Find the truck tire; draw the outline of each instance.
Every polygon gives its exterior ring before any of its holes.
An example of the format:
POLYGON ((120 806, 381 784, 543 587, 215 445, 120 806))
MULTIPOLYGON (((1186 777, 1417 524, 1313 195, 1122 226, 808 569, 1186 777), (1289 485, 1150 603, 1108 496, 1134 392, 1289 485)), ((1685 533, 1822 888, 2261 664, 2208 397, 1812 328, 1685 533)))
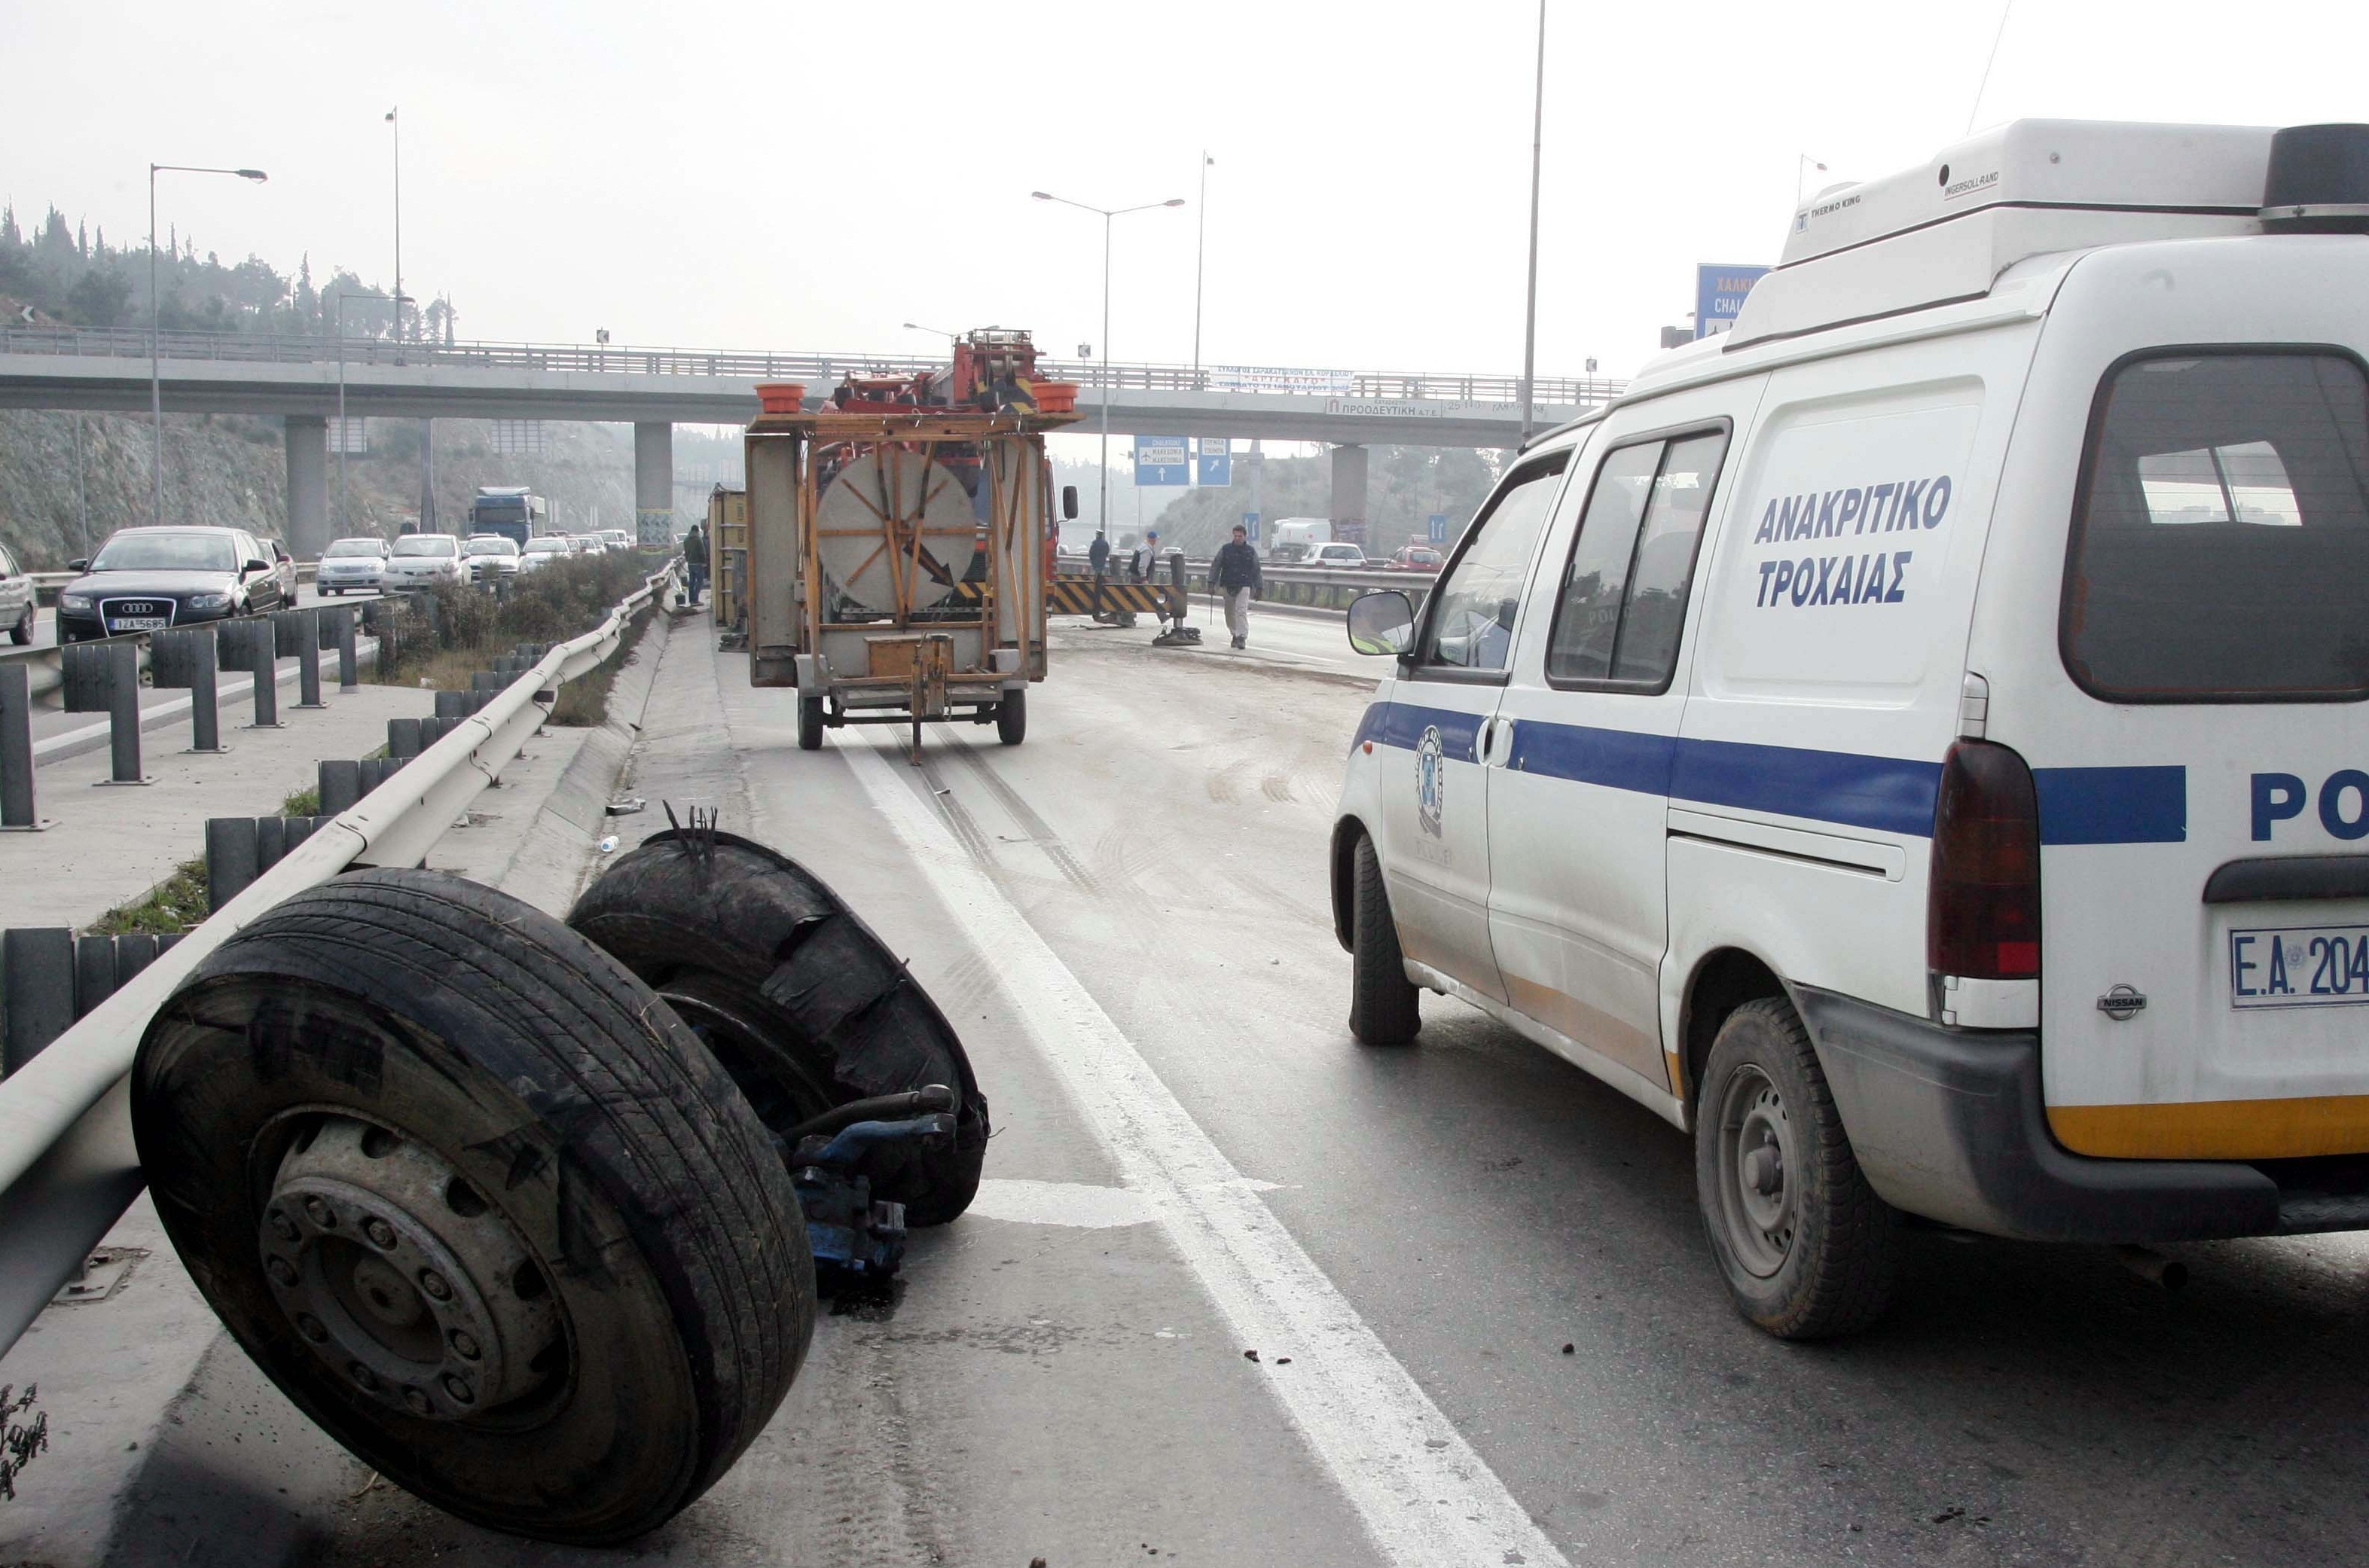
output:
POLYGON ((950 1146, 932 1150, 901 1144, 878 1150, 864 1169, 876 1197, 904 1203, 913 1225, 943 1224, 959 1216, 976 1194, 990 1133, 989 1111, 957 1034, 890 950, 826 885, 786 856, 729 833, 691 835, 665 830, 618 859, 569 911, 568 924, 634 971, 672 1006, 731 1073, 765 1127, 778 1134, 846 1102, 943 1083, 956 1093, 956 1134, 950 1146))
POLYGON ((996 724, 999 739, 1002 745, 1016 746, 1024 742, 1026 727, 1025 689, 1007 691, 996 708, 996 724))
POLYGON ((291 1400, 366 1464, 436 1505, 481 1525, 555 1542, 608 1546, 645 1534, 701 1495, 764 1427, 800 1368, 815 1317, 814 1271, 798 1204, 763 1129, 714 1058, 624 967, 551 918, 509 896, 442 873, 382 869, 347 876, 286 900, 223 943, 155 1014, 138 1050, 131 1083, 132 1129, 159 1214, 191 1276, 240 1345, 291 1400))
POLYGON ((1787 999, 1772 996, 1744 1003, 1723 1021, 1709 1056, 1698 1101, 1695 1135, 1700 1206, 1712 1248, 1738 1311, 1755 1325, 1781 1339, 1806 1340, 1848 1335, 1877 1321, 1888 1304, 1897 1265, 1899 1216, 1873 1192, 1858 1165, 1805 1027, 1787 999))
POLYGON ((1376 851, 1369 837, 1360 835, 1353 856, 1353 987, 1350 1026, 1354 1038, 1367 1046, 1399 1046, 1412 1041, 1420 1029, 1420 990, 1405 978, 1403 959, 1376 851))
POLYGON ((820 694, 807 695, 801 692, 798 702, 797 742, 801 750, 817 750, 822 748, 824 729, 824 702, 820 694))

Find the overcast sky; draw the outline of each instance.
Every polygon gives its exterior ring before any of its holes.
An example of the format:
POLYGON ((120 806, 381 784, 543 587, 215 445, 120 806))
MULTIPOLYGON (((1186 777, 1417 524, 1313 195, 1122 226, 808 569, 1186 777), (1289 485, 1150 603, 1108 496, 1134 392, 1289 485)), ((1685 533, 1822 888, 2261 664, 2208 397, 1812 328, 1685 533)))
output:
MULTIPOLYGON (((1516 371, 1520 359, 1535 6, 1528 0, 1390 4, 816 5, 419 0, 362 6, 12 0, 0 112, 0 191, 28 218, 51 200, 123 243, 143 232, 148 161, 260 165, 269 184, 167 176, 161 212, 205 249, 392 280, 389 106, 402 107, 404 281, 414 295, 450 294, 464 338, 635 343, 793 349, 931 349, 899 324, 1025 326, 1063 353, 1099 338, 1101 220, 1028 198, 1039 188, 1106 207, 1196 195, 1197 157, 1208 150, 1204 361, 1378 370, 1516 371)), ((1620 5, 1549 0, 1539 372, 1629 373, 1690 307, 1694 263, 1773 261, 1806 152, 1842 179, 1920 163, 1964 132, 2001 12, 1997 4, 1620 5)), ((2369 118, 2369 6, 2016 0, 1977 121, 2042 116, 2278 123, 2369 118)), ((1118 220, 1111 354, 1182 362, 1193 352, 1196 205, 1118 220)))

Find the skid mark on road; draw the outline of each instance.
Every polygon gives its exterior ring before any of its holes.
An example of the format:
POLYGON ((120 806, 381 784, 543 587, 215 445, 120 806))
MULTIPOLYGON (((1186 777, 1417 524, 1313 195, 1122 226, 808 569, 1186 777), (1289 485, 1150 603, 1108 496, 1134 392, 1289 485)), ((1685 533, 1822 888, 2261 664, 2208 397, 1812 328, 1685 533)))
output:
POLYGON ((986 787, 1071 884, 1086 893, 1098 896, 1102 890, 1098 882, 1031 805, 995 771, 990 760, 960 737, 948 733, 956 756, 971 769, 986 787))
POLYGON ((1264 1349, 1268 1385, 1317 1458, 1328 1468, 1386 1560, 1411 1568, 1448 1564, 1562 1564, 1566 1561, 1176 1099, 1136 1048, 937 814, 924 809, 883 751, 867 744, 842 744, 853 772, 955 921, 980 951, 996 955, 1018 1019, 1058 1073, 1128 1187, 1152 1205, 1165 1231, 1245 1346, 1264 1349))

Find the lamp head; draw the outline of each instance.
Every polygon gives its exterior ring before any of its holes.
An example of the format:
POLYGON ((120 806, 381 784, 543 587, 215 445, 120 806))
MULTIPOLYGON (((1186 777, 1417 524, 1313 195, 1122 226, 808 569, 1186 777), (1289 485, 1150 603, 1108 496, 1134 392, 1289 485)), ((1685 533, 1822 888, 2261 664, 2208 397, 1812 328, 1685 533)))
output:
POLYGON ((1033 200, 1056 200, 1049 193, 1039 190, 1030 192, 1033 200))
POLYGON ((1182 207, 1187 203, 1184 199, 1172 199, 1162 203, 1162 207, 1171 208, 1182 207))
POLYGON ((233 171, 240 177, 257 183, 266 182, 268 178, 266 172, 259 169, 248 168, 242 168, 233 171))

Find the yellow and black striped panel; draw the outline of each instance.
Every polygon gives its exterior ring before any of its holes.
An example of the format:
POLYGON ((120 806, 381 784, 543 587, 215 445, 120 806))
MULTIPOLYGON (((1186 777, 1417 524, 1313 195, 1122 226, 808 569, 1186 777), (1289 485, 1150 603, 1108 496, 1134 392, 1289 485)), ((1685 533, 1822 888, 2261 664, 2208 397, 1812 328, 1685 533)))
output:
MULTIPOLYGON (((1102 612, 1129 611, 1149 614, 1159 614, 1165 589, 1152 583, 1104 581, 1098 601, 1094 578, 1077 577, 1056 577, 1047 585, 1047 612, 1055 614, 1090 614, 1102 612)), ((983 599, 984 584, 975 581, 957 582, 943 603, 977 604, 983 599)))

